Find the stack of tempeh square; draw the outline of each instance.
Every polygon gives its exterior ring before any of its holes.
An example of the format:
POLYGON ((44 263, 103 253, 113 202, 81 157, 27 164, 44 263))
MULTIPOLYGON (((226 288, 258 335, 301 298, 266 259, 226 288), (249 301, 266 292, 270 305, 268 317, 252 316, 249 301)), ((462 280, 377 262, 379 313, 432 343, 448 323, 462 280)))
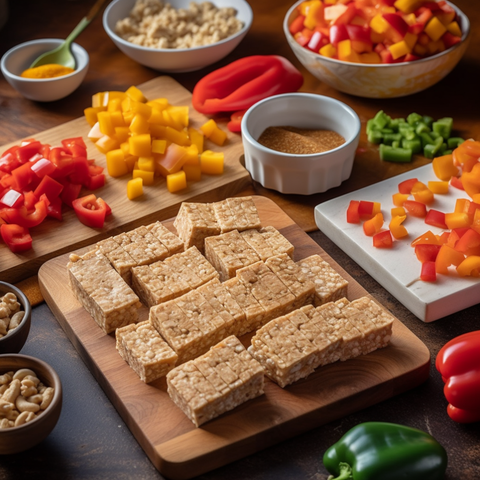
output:
POLYGON ((386 346, 389 342, 392 331, 393 317, 376 304, 373 300, 366 296, 350 302, 345 298, 316 307, 309 305, 271 321, 257 331, 248 350, 250 354, 262 364, 268 377, 283 387, 309 375, 318 367, 340 360, 344 361, 386 346))
POLYGON ((175 220, 174 224, 179 236, 185 242, 185 249, 195 245, 203 254, 204 250, 204 239, 208 237, 235 230, 241 231, 254 228, 261 228, 261 224, 256 207, 251 197, 234 197, 211 204, 205 203, 183 203, 175 220))
POLYGON ((257 361, 251 357, 239 340, 234 336, 230 336, 213 347, 205 354, 174 369, 167 374, 168 393, 175 403, 197 427, 206 422, 239 405, 264 393, 264 374, 263 369, 257 361))

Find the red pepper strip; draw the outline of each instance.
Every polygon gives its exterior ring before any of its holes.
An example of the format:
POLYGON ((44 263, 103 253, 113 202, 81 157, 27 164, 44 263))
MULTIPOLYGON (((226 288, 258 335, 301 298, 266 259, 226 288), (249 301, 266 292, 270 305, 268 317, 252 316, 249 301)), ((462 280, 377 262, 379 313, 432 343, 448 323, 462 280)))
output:
POLYGON ((192 106, 201 113, 212 114, 222 112, 232 112, 247 109, 258 101, 273 95, 297 91, 303 83, 303 76, 286 58, 274 55, 265 56, 257 55, 242 58, 212 72, 204 77, 195 85, 192 96, 192 106))
POLYGON ((38 225, 46 218, 47 214, 47 204, 45 196, 44 198, 35 203, 35 209, 32 213, 28 213, 27 207, 24 205, 18 208, 7 208, 4 213, 8 223, 16 224, 22 227, 28 228, 32 228, 38 225))
POLYGON ((105 218, 107 214, 108 206, 101 198, 97 198, 94 194, 92 194, 73 200, 72 205, 76 214, 82 224, 94 228, 103 228, 105 218))
POLYGON ((478 401, 480 397, 480 331, 473 331, 456 337, 443 346, 436 358, 436 368, 440 372, 445 383, 444 391, 446 399, 450 404, 447 410, 450 417, 456 422, 465 423, 480 421, 480 405, 478 401))
POLYGON ((29 233, 28 229, 15 224, 2 224, 0 228, 0 233, 4 241, 9 248, 13 253, 17 253, 31 249, 32 245, 32 239, 29 233))
POLYGON ((240 111, 235 112, 230 116, 231 120, 228 122, 227 127, 230 131, 236 133, 241 131, 241 122, 243 117, 246 112, 246 110, 242 110, 240 111))

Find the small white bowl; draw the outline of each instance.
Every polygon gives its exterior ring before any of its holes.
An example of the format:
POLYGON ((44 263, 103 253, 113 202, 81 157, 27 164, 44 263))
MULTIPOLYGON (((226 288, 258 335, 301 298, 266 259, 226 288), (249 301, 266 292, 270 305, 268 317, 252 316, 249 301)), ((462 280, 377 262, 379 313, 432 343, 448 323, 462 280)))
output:
MULTIPOLYGON (((137 45, 123 39, 115 33, 115 26, 118 21, 128 17, 135 4, 135 0, 113 0, 104 11, 103 24, 105 31, 118 48, 126 55, 137 62, 153 69, 165 72, 186 72, 198 70, 218 61, 230 53, 240 42, 244 38, 252 23, 253 15, 250 5, 244 0, 213 0, 215 7, 234 7, 237 11, 236 17, 245 24, 242 29, 234 35, 214 44, 186 49, 157 49, 137 45)), ((187 8, 191 0, 169 0, 169 4, 176 9, 187 8)))
POLYGON ((0 64, 1 71, 10 85, 22 95, 28 99, 42 102, 46 102, 58 100, 67 96, 77 89, 82 82, 87 72, 89 64, 89 56, 85 49, 76 43, 72 43, 71 48, 76 60, 76 67, 75 71, 67 75, 46 79, 37 79, 25 78, 20 76, 23 71, 29 68, 32 62, 41 54, 54 49, 60 45, 64 40, 60 39, 39 39, 17 45, 5 53, 2 58, 0 64))
POLYGON ((415 61, 392 64, 364 64, 342 61, 323 56, 299 45, 289 31, 289 26, 298 15, 297 6, 304 0, 299 0, 290 8, 285 17, 283 26, 285 35, 289 44, 297 58, 312 75, 328 85, 342 92, 366 98, 393 98, 413 94, 426 89, 437 83, 453 70, 467 49, 470 37, 470 24, 467 16, 456 6, 448 2, 456 11, 459 18, 462 30, 462 41, 443 52, 415 61))
POLYGON ((350 176, 356 151, 359 141, 361 125, 358 117, 352 108, 341 102, 329 97, 307 93, 290 93, 267 98, 253 105, 243 117, 241 127, 243 144, 245 153, 245 164, 253 179, 265 187, 287 194, 301 194, 306 195, 323 192, 339 185, 350 176), (345 143, 338 147, 326 152, 304 155, 299 155, 284 153, 264 147, 257 140, 266 128, 272 126, 291 126, 299 128, 333 130, 344 137, 345 143))

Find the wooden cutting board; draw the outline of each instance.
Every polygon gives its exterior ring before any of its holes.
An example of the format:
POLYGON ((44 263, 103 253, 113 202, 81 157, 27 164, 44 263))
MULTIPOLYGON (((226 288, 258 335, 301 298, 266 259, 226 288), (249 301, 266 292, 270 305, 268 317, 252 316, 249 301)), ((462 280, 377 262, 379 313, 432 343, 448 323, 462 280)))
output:
MULTIPOLYGON (((144 195, 132 201, 128 200, 126 194, 126 185, 131 175, 118 178, 107 177, 107 184, 93 193, 101 197, 112 207, 113 215, 108 218, 103 229, 93 229, 85 226, 78 221, 72 209, 64 206, 64 218, 62 222, 51 219, 47 219, 40 225, 32 229, 33 249, 20 255, 12 253, 4 244, 0 245, 0 279, 14 283, 34 274, 45 261, 56 256, 95 242, 102 238, 134 228, 140 225, 166 219, 176 215, 182 201, 216 201, 236 194, 251 185, 250 175, 238 161, 243 154, 241 136, 227 131, 228 137, 224 146, 220 147, 205 139, 205 149, 225 152, 225 167, 223 175, 204 175, 200 182, 189 182, 187 189, 174 194, 167 192, 164 178, 157 178, 153 186, 144 187, 144 195)), ((105 155, 101 154, 87 137, 90 127, 83 117, 34 135, 35 139, 53 146, 61 146, 61 140, 70 137, 82 136, 87 144, 89 158, 95 159, 95 164, 106 167, 105 155)), ((191 105, 191 93, 170 77, 162 76, 138 86, 148 99, 166 97, 172 105, 191 105)), ((198 129, 201 125, 207 121, 206 117, 190 108, 190 125, 198 129)), ((0 147, 0 153, 14 145, 20 144, 20 140, 0 147)), ((86 190, 80 194, 87 194, 86 190)))
MULTIPOLYGON (((75 347, 154 465, 165 476, 174 479, 187 479, 246 456, 288 438, 379 402, 416 386, 429 378, 430 353, 424 344, 398 320, 395 320, 391 345, 363 357, 322 367, 309 377, 283 389, 266 379, 265 395, 248 402, 197 429, 167 395, 165 378, 148 385, 144 384, 116 352, 114 336, 103 333, 90 316, 76 300, 69 288, 66 266, 69 255, 63 255, 44 264, 39 272, 40 287, 44 298, 75 347)), ((318 253, 349 281, 348 298, 351 300, 369 294, 336 263, 272 201, 264 197, 254 197, 263 225, 273 225, 295 245, 295 260, 318 253)), ((143 307, 140 318, 147 319, 147 309, 143 307)), ((252 335, 248 335, 241 339, 246 346, 252 335)), ((171 220, 165 224, 174 231, 171 220)))

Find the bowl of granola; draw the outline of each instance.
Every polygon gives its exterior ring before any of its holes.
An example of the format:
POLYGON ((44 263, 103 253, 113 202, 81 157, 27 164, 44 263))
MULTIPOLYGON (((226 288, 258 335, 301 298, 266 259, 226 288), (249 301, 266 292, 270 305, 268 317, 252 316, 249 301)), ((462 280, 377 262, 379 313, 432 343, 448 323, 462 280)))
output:
POLYGON ((221 59, 230 53, 242 40, 251 26, 253 15, 251 8, 245 0, 214 0, 214 3, 208 2, 197 3, 190 0, 172 0, 167 3, 160 0, 113 0, 106 9, 103 16, 103 25, 106 32, 118 48, 126 55, 142 65, 164 72, 185 72, 198 70, 221 59))
POLYGON ((5 282, 0 282, 0 354, 17 353, 22 349, 27 339, 30 330, 31 320, 31 305, 24 293, 20 289, 15 286, 5 282))

